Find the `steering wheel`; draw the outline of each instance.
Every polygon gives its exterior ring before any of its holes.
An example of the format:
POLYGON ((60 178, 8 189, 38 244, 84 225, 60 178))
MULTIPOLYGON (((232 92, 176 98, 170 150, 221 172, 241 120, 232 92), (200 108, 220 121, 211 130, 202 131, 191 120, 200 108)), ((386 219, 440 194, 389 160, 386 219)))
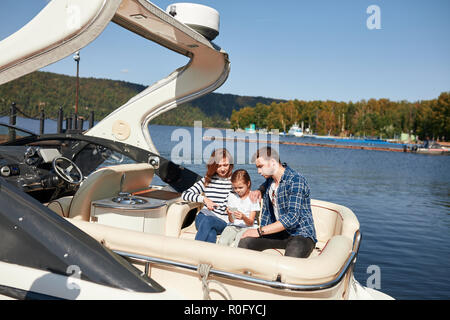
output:
POLYGON ((53 161, 53 167, 57 175, 65 181, 71 184, 78 185, 83 181, 83 175, 79 167, 71 160, 67 158, 63 157, 56 157, 53 161))

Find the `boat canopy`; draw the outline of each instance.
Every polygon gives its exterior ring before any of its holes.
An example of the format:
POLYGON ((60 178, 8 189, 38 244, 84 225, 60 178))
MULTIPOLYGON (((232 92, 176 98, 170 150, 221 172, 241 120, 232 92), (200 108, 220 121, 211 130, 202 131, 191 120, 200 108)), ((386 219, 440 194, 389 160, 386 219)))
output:
MULTIPOLYGON (((230 69, 228 54, 201 34, 155 5, 145 0, 53 0, 31 21, 15 33, 0 42, 0 85, 18 78, 64 58, 81 49, 91 42, 103 31, 111 20, 128 30, 178 53, 191 58, 187 65, 176 70, 167 77, 150 86, 117 109, 88 131, 87 135, 120 141, 158 154, 158 152, 151 139, 148 128, 149 121, 165 112, 191 100, 213 91, 224 83, 228 76, 230 69)), ((204 10, 205 14, 215 15, 214 10, 204 10)), ((186 6, 182 5, 181 10, 186 10, 186 6)), ((194 21, 190 21, 191 25, 195 25, 194 21)), ((212 30, 209 25, 206 30, 212 30)))

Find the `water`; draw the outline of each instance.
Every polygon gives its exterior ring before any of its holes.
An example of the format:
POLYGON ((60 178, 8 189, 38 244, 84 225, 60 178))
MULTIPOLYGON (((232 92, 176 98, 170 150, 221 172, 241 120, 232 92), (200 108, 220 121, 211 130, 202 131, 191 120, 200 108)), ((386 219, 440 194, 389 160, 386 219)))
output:
MULTIPOLYGON (((351 209, 357 216, 361 225, 362 241, 355 269, 355 277, 363 285, 378 285, 372 281, 373 266, 379 267, 380 273, 379 289, 397 299, 450 299, 450 251, 448 245, 450 239, 450 157, 393 152, 284 145, 280 144, 279 148, 281 160, 300 172, 309 180, 312 198, 338 203, 351 209)), ((180 146, 181 140, 170 141, 172 134, 176 132, 194 137, 194 129, 152 125, 150 131, 154 142, 163 157, 170 158, 175 147, 180 146)), ((202 161, 202 151, 195 153, 196 143, 208 155, 214 147, 223 142, 200 141, 190 144, 193 160, 202 161)), ((258 175, 253 164, 242 164, 234 167, 249 170, 254 187, 263 182, 263 178, 258 175)), ((39 131, 39 122, 18 118, 18 124, 35 132, 39 131)), ((184 164, 184 166, 203 176, 205 172, 205 164, 184 164)), ((55 132, 57 124, 53 121, 46 121, 46 132, 55 132)), ((244 145, 247 154, 254 149, 251 145, 238 142, 235 151, 244 145)), ((211 135, 215 132, 203 129, 201 135, 211 135)), ((294 137, 280 137, 280 140, 295 139, 294 137)), ((215 131, 220 134, 225 137, 225 131, 215 131)))
MULTIPOLYGON (((370 286, 379 285, 378 289, 397 299, 450 299, 450 251, 448 245, 450 239, 450 156, 436 156, 394 152, 286 145, 280 144, 279 149, 281 160, 300 172, 309 180, 312 198, 341 204, 351 209, 357 216, 361 225, 362 241, 355 269, 355 277, 361 284, 370 286), (373 281, 374 266, 380 267, 380 284, 373 281)), ((175 141, 168 141, 177 127, 163 126, 150 126, 150 132, 155 144, 162 155, 170 158, 173 148, 183 142, 180 138, 175 141)), ((254 187, 262 183, 264 179, 258 175, 253 164, 235 165, 235 168, 244 168, 250 173, 254 187)), ((186 164, 185 166, 201 175, 205 174, 205 164, 186 164)), ((219 146, 225 142, 202 141, 203 150, 213 143, 219 146)), ((280 141, 291 141, 299 138, 280 136, 280 141)), ((195 153, 193 144, 190 150, 196 160, 202 156, 195 153)), ((188 132, 194 138, 194 128, 181 128, 188 132)), ((203 130, 202 134, 209 137, 215 132, 203 130)), ((249 152, 250 147, 247 143, 245 152, 249 152)), ((225 131, 220 131, 222 136, 226 136, 225 131)), ((235 158, 240 143, 235 150, 235 158)))

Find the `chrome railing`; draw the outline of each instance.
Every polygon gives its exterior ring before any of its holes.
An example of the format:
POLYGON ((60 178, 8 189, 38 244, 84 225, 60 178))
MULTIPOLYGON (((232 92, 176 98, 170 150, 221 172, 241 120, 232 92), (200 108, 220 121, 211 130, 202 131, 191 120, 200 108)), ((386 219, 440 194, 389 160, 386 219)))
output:
MULTIPOLYGON (((254 277, 248 275, 238 274, 211 268, 209 273, 222 277, 234 280, 239 280, 271 287, 279 289, 285 289, 297 291, 314 291, 327 289, 336 286, 344 277, 348 271, 352 272, 355 260, 358 253, 361 239, 361 234, 359 230, 356 230, 354 237, 354 242, 352 251, 338 274, 330 281, 323 283, 306 285, 285 283, 279 281, 267 280, 254 277)), ((145 273, 148 273, 150 263, 154 263, 168 265, 196 271, 198 266, 175 261, 147 256, 115 250, 114 251, 115 253, 126 258, 140 261, 145 263, 145 273)))

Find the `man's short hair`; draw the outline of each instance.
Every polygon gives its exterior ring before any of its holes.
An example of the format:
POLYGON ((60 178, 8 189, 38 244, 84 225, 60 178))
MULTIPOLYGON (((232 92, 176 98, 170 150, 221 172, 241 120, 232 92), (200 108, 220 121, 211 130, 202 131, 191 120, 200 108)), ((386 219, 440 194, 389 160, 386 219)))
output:
POLYGON ((267 160, 273 159, 280 163, 281 163, 279 155, 277 151, 273 148, 269 146, 268 146, 258 149, 256 152, 252 157, 251 161, 254 163, 256 162, 256 159, 261 157, 267 160))

